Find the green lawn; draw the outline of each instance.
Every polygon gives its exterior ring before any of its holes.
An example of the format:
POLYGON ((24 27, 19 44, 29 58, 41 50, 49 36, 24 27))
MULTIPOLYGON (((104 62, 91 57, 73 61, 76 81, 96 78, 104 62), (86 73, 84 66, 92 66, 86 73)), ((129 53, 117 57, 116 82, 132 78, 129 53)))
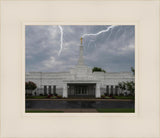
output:
POLYGON ((97 111, 103 113, 108 113, 106 112, 111 113, 134 113, 134 109, 128 108, 123 108, 125 109, 121 108, 113 108, 111 109, 96 109, 97 111))
POLYGON ((40 111, 36 110, 37 111, 32 110, 30 111, 26 111, 26 113, 63 113, 63 111, 48 111, 50 110, 46 111, 42 111, 38 110, 40 111))
POLYGON ((113 96, 115 100, 116 99, 134 99, 134 96, 113 96))
MULTIPOLYGON (((96 108, 97 112, 104 113, 134 113, 134 109, 128 108, 124 109, 120 108, 113 108, 115 109, 111 108, 113 109, 97 109, 96 108)), ((45 111, 35 110, 29 110, 31 111, 26 111, 26 113, 62 113, 65 111, 53 111, 49 110, 45 111)))

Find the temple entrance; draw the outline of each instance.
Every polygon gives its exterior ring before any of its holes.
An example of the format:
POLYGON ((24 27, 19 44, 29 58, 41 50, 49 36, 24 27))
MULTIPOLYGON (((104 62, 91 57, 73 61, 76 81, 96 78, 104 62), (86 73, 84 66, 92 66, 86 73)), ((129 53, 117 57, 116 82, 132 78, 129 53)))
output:
POLYGON ((90 84, 86 83, 88 84, 67 84, 68 86, 68 97, 71 98, 94 98, 95 96, 95 92, 96 84, 90 84))
POLYGON ((87 86, 78 86, 76 87, 75 88, 75 95, 87 95, 87 86))

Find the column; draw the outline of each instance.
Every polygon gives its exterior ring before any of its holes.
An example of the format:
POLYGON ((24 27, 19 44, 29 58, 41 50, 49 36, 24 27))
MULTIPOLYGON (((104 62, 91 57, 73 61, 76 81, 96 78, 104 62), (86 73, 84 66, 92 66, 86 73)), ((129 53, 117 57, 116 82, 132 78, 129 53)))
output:
POLYGON ((115 84, 113 87, 114 95, 117 96, 117 86, 115 84))
POLYGON ((115 90, 115 85, 113 85, 113 96, 115 96, 116 95, 115 90))
POLYGON ((49 92, 48 86, 49 87, 47 84, 47 94, 48 96, 49 92))
POLYGON ((100 98, 101 94, 100 93, 100 84, 98 82, 96 85, 96 98, 100 98))
POLYGON ((120 94, 120 89, 117 85, 117 91, 119 97, 120 94))
POLYGON ((63 87, 63 98, 67 98, 68 97, 67 90, 67 84, 64 84, 63 87))

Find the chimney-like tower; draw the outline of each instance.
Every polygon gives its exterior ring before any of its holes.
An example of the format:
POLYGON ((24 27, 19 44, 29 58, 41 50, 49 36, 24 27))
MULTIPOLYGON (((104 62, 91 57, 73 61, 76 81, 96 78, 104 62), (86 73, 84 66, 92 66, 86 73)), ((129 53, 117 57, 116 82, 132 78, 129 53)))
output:
POLYGON ((79 65, 81 66, 84 65, 83 53, 83 49, 82 42, 83 38, 81 36, 81 44, 79 54, 78 66, 79 65))

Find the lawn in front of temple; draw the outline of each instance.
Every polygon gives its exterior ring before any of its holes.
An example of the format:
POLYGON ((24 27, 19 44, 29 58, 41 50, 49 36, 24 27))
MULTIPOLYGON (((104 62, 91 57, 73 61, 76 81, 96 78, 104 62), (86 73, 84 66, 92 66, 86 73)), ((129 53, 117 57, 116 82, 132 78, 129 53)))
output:
MULTIPOLYGON (((134 113, 134 109, 130 108, 123 108, 125 109, 121 108, 112 108, 110 109, 95 109, 97 110, 90 112, 92 113, 96 112, 105 113, 134 113)), ((64 113, 67 112, 65 113, 70 112, 76 112, 72 110, 68 111, 64 109, 64 110, 59 111, 53 110, 27 110, 26 113, 64 113)), ((77 111, 79 110, 75 111, 78 113, 79 112, 85 112, 82 110, 77 111)))

